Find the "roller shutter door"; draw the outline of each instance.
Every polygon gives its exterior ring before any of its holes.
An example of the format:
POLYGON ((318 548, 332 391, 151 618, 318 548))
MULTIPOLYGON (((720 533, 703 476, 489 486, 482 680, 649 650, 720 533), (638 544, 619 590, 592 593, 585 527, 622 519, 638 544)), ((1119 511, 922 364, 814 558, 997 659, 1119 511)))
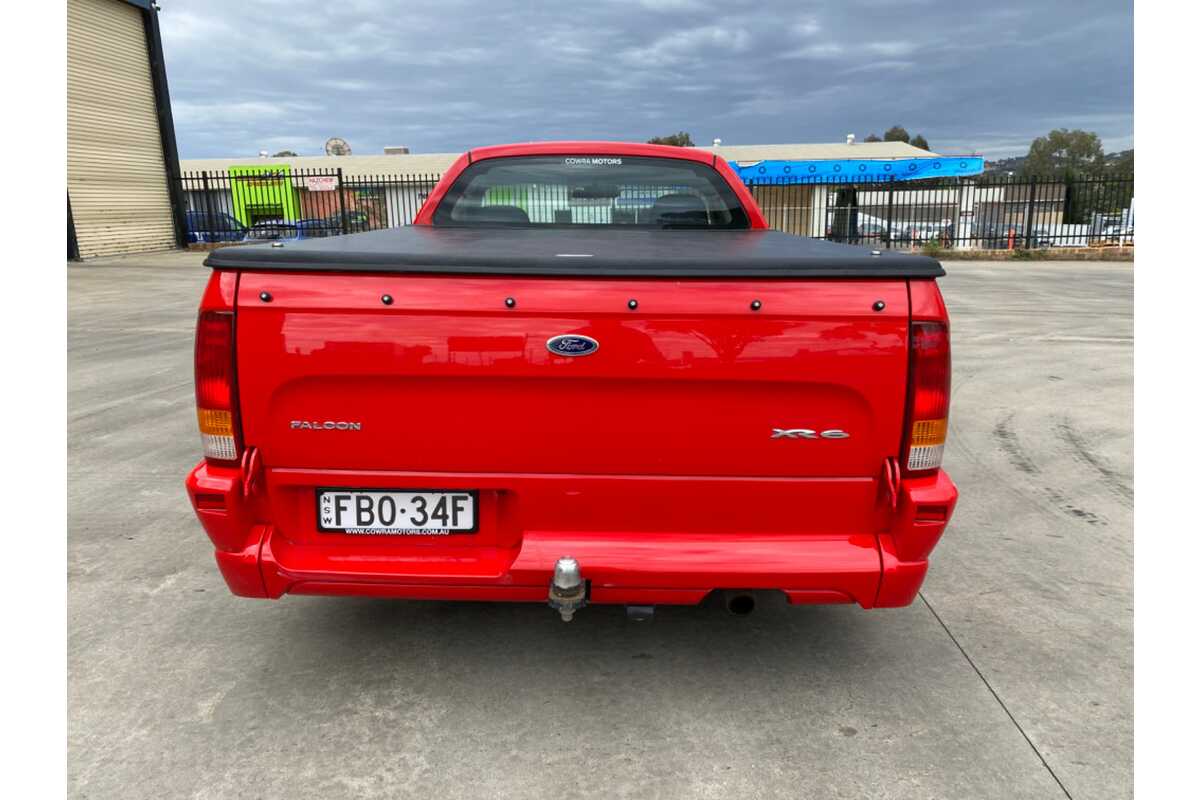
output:
POLYGON ((84 258, 112 254, 172 248, 176 246, 167 177, 157 116, 142 11, 119 0, 68 0, 68 189, 80 254, 84 258))

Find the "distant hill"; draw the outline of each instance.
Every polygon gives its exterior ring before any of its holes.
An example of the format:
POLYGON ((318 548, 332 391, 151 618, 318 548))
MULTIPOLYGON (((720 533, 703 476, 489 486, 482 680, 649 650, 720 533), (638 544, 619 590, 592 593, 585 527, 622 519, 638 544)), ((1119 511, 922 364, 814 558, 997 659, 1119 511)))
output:
MULTIPOLYGON (((1020 174, 1026 160, 1026 156, 1014 156, 1008 158, 984 161, 984 174, 1006 174, 1011 172, 1015 175, 1020 174)), ((1106 167, 1111 169, 1123 164, 1132 165, 1134 150, 1129 149, 1121 151, 1106 153, 1104 157, 1106 167)))
POLYGON ((1106 167, 1110 169, 1116 169, 1128 173, 1133 173, 1134 157, 1134 151, 1132 148, 1127 150, 1111 153, 1105 153, 1105 159, 1106 167))
POLYGON ((1002 174, 1010 172, 1016 174, 1020 172, 1025 160, 1026 156, 1015 156, 1012 157, 990 161, 985 160, 984 167, 984 174, 1002 174))

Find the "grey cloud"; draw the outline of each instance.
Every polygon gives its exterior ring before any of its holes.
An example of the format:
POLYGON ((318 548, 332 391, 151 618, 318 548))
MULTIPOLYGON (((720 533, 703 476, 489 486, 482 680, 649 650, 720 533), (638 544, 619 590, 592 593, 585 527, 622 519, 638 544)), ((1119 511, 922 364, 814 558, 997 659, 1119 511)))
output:
POLYGON ((835 4, 800 0, 627 0, 578 4, 451 0, 278 2, 160 0, 164 44, 181 154, 185 157, 253 155, 263 148, 315 153, 328 136, 343 136, 358 153, 378 153, 387 144, 407 144, 416 152, 447 152, 498 142, 553 138, 610 138, 636 140, 684 129, 699 143, 719 136, 727 143, 839 141, 851 131, 861 137, 898 123, 925 134, 936 150, 1001 156, 1024 151, 1033 137, 1063 125, 1097 130, 1111 150, 1132 143, 1132 5, 1112 1, 1050 3, 1015 0, 1002 6, 944 1, 850 0, 835 4))
POLYGON ((911 69, 916 66, 915 62, 895 60, 886 60, 865 63, 843 69, 842 74, 869 73, 875 73, 877 77, 891 77, 897 74, 911 69))
POLYGON ((702 65, 708 55, 715 51, 742 52, 751 44, 751 36, 744 30, 736 28, 727 28, 714 25, 672 32, 657 39, 645 47, 628 49, 619 54, 619 58, 627 65, 649 69, 684 64, 702 65))

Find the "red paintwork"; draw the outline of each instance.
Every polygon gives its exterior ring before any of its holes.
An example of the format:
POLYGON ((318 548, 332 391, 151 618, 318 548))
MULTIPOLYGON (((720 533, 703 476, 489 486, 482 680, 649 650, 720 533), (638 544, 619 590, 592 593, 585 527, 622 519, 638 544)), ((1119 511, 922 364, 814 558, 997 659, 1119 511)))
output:
POLYGON ((415 217, 413 225, 431 225, 433 214, 445 193, 467 166, 478 161, 494 158, 563 155, 598 155, 632 157, 653 157, 677 159, 709 164, 724 178, 746 210, 752 229, 768 229, 769 225, 746 186, 724 159, 712 153, 694 148, 647 144, 600 141, 561 141, 500 145, 474 149, 460 156, 443 175, 415 217))
MULTIPOLYGON (((672 280, 214 272, 201 310, 236 310, 236 356, 243 439, 248 450, 242 466, 201 462, 187 478, 187 489, 234 594, 276 598, 286 593, 470 600, 544 601, 555 560, 569 554, 580 560, 592 603, 691 604, 720 588, 779 589, 794 603, 853 602, 865 607, 906 605, 916 596, 933 549, 953 511, 957 492, 944 472, 892 481, 903 437, 910 318, 945 321, 945 309, 934 281, 866 280, 672 280), (357 536, 316 532, 314 492, 316 486, 472 488, 480 492, 479 532, 439 537, 357 536), (578 360, 551 356, 544 340, 565 332, 589 334, 603 343, 596 355, 578 360), (774 428, 847 429, 848 440, 772 440, 774 428), (362 431, 291 430, 291 419, 359 421, 362 431)), ((567 143, 478 149, 472 159, 543 153, 618 153, 709 160, 711 153, 646 145, 567 143)), ((464 155, 421 212, 426 218, 466 160, 464 155)))

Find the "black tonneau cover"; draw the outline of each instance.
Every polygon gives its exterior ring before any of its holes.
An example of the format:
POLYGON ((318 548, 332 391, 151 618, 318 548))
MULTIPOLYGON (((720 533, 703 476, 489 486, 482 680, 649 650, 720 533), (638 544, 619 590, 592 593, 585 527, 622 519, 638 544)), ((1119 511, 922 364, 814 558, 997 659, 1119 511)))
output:
POLYGON ((931 257, 851 246, 764 230, 632 230, 616 228, 473 228, 410 226, 327 238, 222 248, 211 252, 204 263, 209 267, 258 271, 377 272, 569 276, 738 278, 743 277, 786 278, 809 277, 938 277, 945 274, 939 262, 931 257))

